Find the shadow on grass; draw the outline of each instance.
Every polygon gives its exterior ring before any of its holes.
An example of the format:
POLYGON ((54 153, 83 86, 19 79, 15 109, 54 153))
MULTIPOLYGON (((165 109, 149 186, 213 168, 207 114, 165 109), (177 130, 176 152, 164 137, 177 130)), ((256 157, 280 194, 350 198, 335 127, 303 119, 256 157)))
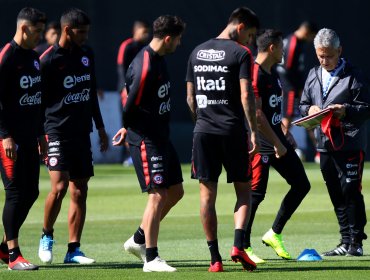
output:
POLYGON ((42 265, 41 264, 40 269, 46 270, 48 269, 52 270, 53 269, 68 269, 72 268, 89 269, 136 269, 140 268, 140 270, 143 266, 143 264, 137 263, 128 263, 108 262, 99 263, 101 262, 97 263, 87 265, 73 264, 62 264, 42 265))
MULTIPOLYGON (((326 270, 337 271, 353 271, 357 270, 364 271, 370 271, 369 260, 367 259, 359 259, 354 259, 336 260, 332 259, 315 262, 308 262, 292 260, 290 261, 275 259, 265 259, 267 263, 259 265, 253 273, 278 272, 316 271, 322 271, 326 270), (343 262, 343 265, 339 266, 337 265, 343 262), (352 261, 354 265, 350 265, 352 261)), ((143 265, 142 263, 132 263, 110 262, 104 262, 100 263, 96 263, 87 265, 71 264, 62 264, 44 265, 40 266, 40 269, 45 270, 56 270, 61 269, 61 270, 74 268, 90 270, 91 269, 142 269, 143 265)), ((190 271, 193 268, 204 268, 204 270, 208 270, 209 264, 209 260, 186 260, 172 260, 167 262, 177 268, 189 268, 190 271)), ((234 269, 239 269, 241 264, 235 264, 230 260, 223 260, 225 272, 235 272, 234 269)))

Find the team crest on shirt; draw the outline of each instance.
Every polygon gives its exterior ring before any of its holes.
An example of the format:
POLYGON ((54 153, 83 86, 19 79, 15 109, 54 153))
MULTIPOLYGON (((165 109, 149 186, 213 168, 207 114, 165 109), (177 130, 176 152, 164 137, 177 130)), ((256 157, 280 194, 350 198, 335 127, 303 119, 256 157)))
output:
POLYGON ((262 157, 262 162, 266 164, 267 162, 268 164, 269 157, 265 155, 263 156, 262 157))
POLYGON ((38 61, 36 60, 34 60, 34 67, 38 70, 40 70, 40 66, 38 61))
POLYGON ((153 177, 153 181, 155 184, 159 184, 158 185, 163 183, 163 176, 160 174, 155 174, 153 177))
POLYGON ((49 160, 49 165, 53 167, 57 165, 58 163, 58 161, 56 157, 51 157, 49 160))
POLYGON ((89 58, 85 56, 84 55, 81 59, 82 64, 87 67, 89 66, 89 58))

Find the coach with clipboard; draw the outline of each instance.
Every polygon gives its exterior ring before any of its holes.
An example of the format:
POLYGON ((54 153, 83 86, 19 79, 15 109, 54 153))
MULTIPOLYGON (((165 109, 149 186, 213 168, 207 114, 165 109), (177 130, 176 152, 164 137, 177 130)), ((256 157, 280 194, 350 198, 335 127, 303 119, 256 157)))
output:
POLYGON ((300 110, 303 116, 309 116, 305 123, 312 121, 312 116, 328 108, 329 112, 325 113, 315 129, 315 135, 317 142, 317 149, 320 153, 320 166, 339 224, 341 237, 339 245, 332 250, 321 254, 325 256, 336 256, 340 255, 353 256, 363 256, 362 241, 367 238, 364 229, 366 222, 366 216, 364 200, 361 190, 361 183, 367 139, 365 121, 370 118, 370 97, 367 87, 354 67, 346 60, 340 57, 342 49, 338 35, 333 30, 324 28, 319 31, 314 40, 315 49, 320 66, 311 69, 306 81, 300 103, 300 110))

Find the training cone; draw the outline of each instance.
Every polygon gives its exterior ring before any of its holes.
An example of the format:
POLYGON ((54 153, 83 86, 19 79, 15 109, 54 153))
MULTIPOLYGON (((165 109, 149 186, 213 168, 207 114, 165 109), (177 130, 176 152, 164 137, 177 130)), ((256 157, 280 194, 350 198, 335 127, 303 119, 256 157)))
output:
POLYGON ((301 254, 297 257, 297 261, 318 261, 322 260, 322 258, 315 249, 304 249, 301 254))

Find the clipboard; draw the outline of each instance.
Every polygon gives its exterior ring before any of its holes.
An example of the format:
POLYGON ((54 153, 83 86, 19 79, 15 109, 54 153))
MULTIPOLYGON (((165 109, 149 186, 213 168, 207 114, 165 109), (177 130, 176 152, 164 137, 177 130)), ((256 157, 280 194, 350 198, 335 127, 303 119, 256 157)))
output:
POLYGON ((299 119, 292 122, 293 125, 301 126, 307 129, 312 129, 321 124, 321 120, 332 110, 329 108, 328 108, 321 110, 322 111, 316 113, 299 119))

